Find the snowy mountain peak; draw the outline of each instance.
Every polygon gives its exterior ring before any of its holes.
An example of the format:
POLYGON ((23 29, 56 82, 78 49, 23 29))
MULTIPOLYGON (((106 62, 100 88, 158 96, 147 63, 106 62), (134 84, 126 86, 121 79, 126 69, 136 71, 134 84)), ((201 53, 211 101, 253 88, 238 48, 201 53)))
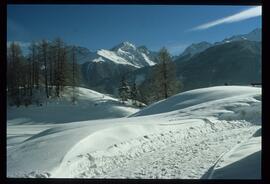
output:
POLYGON ((133 44, 129 42, 126 41, 121 43, 109 50, 103 49, 98 50, 96 58, 92 58, 92 62, 110 62, 115 64, 128 65, 136 68, 140 68, 142 67, 155 65, 152 52, 149 51, 145 46, 143 47, 138 47, 138 48, 133 44))
MULTIPOLYGON (((89 83, 96 85, 102 84, 106 81, 108 81, 113 77, 118 75, 122 75, 124 71, 130 71, 149 66, 155 65, 154 58, 156 55, 156 53, 149 50, 145 47, 143 48, 138 48, 134 45, 128 42, 123 42, 111 49, 103 49, 97 50, 95 57, 91 59, 86 63, 82 67, 83 74, 89 83)), ((115 85, 114 83, 106 84, 108 86, 115 85)), ((110 91, 111 93, 115 93, 114 91, 110 91)))
POLYGON ((129 47, 136 48, 135 45, 127 41, 126 41, 122 43, 124 46, 129 47))
POLYGON ((123 42, 116 46, 111 49, 113 51, 118 51, 120 49, 125 51, 132 50, 136 50, 136 46, 133 44, 127 41, 126 41, 124 42, 123 42))
POLYGON ((141 52, 145 53, 146 54, 150 54, 150 53, 146 46, 142 45, 144 46, 140 46, 136 48, 141 52))

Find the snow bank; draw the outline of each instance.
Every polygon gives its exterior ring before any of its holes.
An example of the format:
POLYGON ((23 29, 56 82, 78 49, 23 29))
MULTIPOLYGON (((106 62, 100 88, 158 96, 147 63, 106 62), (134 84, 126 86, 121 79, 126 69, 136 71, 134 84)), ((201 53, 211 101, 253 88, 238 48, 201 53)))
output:
POLYGON ((245 142, 237 146, 227 153, 220 159, 212 170, 209 179, 261 179, 261 136, 257 136, 261 133, 259 129, 256 133, 255 138, 254 136, 249 139, 245 142))
MULTIPOLYGON (((153 132, 153 126, 146 126, 141 127, 134 121, 132 125, 127 124, 126 117, 121 119, 102 120, 79 122, 59 125, 59 126, 48 129, 33 136, 21 143, 8 149, 8 153, 7 160, 8 160, 7 167, 8 176, 16 177, 17 176, 23 176, 30 173, 33 171, 43 171, 43 173, 48 173, 57 166, 59 166, 65 157, 74 157, 81 153, 82 153, 105 149, 110 145, 123 141, 127 139, 134 138, 145 135, 151 128, 153 132)), ((144 120, 144 125, 148 121, 144 120)))
POLYGON ((250 87, 244 86, 216 86, 218 87, 203 88, 180 93, 169 98, 165 100, 162 100, 149 106, 146 108, 130 116, 132 117, 137 116, 141 116, 157 114, 187 108, 193 106, 197 106, 204 103, 208 103, 212 101, 216 101, 222 99, 222 101, 226 100, 226 98, 242 98, 245 102, 248 97, 257 95, 261 93, 261 88, 250 87))
MULTIPOLYGON (((122 118, 74 122, 56 125, 32 136, 20 143, 7 149, 7 177, 91 177, 98 178, 107 177, 172 178, 198 178, 211 167, 222 152, 228 151, 236 144, 250 137, 261 126, 252 122, 237 112, 244 107, 245 112, 260 111, 260 88, 235 86, 225 86, 223 87, 214 87, 195 90, 179 94, 166 100, 157 103, 127 118, 122 118), (173 167, 165 165, 172 162, 180 164, 173 167), (171 156, 174 160, 163 158, 164 155, 171 156), (142 172, 141 165, 145 165, 142 172), (167 174, 174 171, 173 175, 167 174), (150 166, 154 165, 155 169, 150 166)), ((89 94, 84 90, 83 93, 89 94)), ((261 115, 257 112, 256 116, 261 115)))
POLYGON ((116 99, 89 89, 83 88, 76 88, 77 96, 76 95, 77 101, 74 106, 71 101, 72 93, 72 89, 67 87, 66 91, 60 99, 50 99, 45 103, 41 106, 32 105, 27 107, 8 107, 7 112, 7 142, 8 148, 17 144, 24 141, 32 136, 45 130, 57 126, 57 124, 85 121, 86 120, 103 119, 124 117, 129 115, 139 110, 139 109, 131 105, 126 105, 121 103, 116 99))

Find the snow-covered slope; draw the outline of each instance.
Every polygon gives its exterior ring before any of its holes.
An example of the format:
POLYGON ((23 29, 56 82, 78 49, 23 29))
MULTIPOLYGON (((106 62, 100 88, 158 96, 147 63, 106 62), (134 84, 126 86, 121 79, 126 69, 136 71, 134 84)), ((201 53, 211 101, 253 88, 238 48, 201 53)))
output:
MULTIPOLYGON (((216 86, 218 87, 204 88, 198 89, 185 92, 175 95, 171 97, 166 100, 159 101, 136 113, 130 116, 141 116, 157 114, 187 108, 195 108, 200 107, 206 105, 203 103, 213 103, 217 104, 220 100, 224 107, 227 103, 231 103, 232 99, 232 95, 235 96, 244 98, 248 96, 257 94, 259 89, 257 88, 251 88, 247 86, 241 86, 243 87, 235 86, 226 87, 220 86, 216 86)), ((217 107, 213 107, 216 109, 217 107)), ((209 110, 213 108, 207 109, 209 110)))
POLYGON ((220 86, 195 90, 176 95, 168 99, 155 104, 128 118, 86 121, 63 124, 47 129, 12 147, 8 148, 7 159, 7 177, 76 177, 83 178, 87 177, 104 178, 201 178, 216 162, 220 155, 231 150, 237 144, 244 142, 260 128, 261 106, 261 89, 253 87, 233 86, 220 86), (253 118, 248 117, 251 112, 253 118))
POLYGON ((76 88, 76 94, 77 102, 74 106, 71 101, 72 89, 68 88, 66 92, 60 100, 53 99, 49 100, 41 106, 34 105, 26 107, 8 107, 7 112, 8 136, 7 140, 8 146, 14 145, 28 138, 37 133, 46 129, 54 126, 54 124, 59 124, 82 121, 96 119, 103 119, 124 117, 129 115, 139 110, 139 109, 134 107, 134 106, 121 104, 119 100, 92 90, 84 88, 76 88))
POLYGON ((78 87, 76 95, 77 101, 74 106, 71 101, 72 94, 72 90, 70 87, 67 91, 63 96, 63 98, 57 99, 53 99, 49 100, 43 104, 44 105, 39 107, 34 105, 27 107, 8 107, 7 117, 8 123, 15 124, 35 124, 58 123, 65 123, 77 121, 81 121, 95 119, 115 118, 119 117, 123 117, 135 112, 139 110, 133 106, 124 105, 117 99, 101 93, 88 89, 78 87), (18 120, 21 119, 21 121, 18 120))
POLYGON ((228 178, 235 179, 260 179, 261 177, 261 129, 259 129, 254 135, 247 140, 242 143, 237 145, 232 149, 228 152, 220 157, 214 166, 209 170, 208 175, 208 179, 224 179, 228 178))

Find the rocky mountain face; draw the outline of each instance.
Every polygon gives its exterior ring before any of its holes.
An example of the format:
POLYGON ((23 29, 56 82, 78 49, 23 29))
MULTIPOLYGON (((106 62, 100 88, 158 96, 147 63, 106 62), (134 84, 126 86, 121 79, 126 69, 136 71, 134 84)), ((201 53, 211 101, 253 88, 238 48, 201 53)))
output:
MULTIPOLYGON (((182 84, 182 91, 216 85, 223 85, 226 83, 233 85, 247 85, 253 82, 261 82, 261 36, 260 29, 256 29, 249 33, 241 35, 233 36, 213 44, 207 42, 203 42, 189 46, 180 56, 174 60, 176 64, 177 76, 182 84)), ((99 50, 95 59, 84 64, 82 68, 84 76, 89 86, 94 89, 106 93, 117 94, 117 89, 121 78, 124 74, 131 83, 135 81, 142 89, 147 87, 154 63, 154 59, 157 54, 148 50, 145 46, 136 47, 132 44, 124 42, 116 46, 110 50, 99 50), (149 58, 147 59, 142 55, 144 54, 149 58)))
POLYGON ((152 66, 156 64, 154 60, 156 53, 150 51, 144 46, 137 47, 129 42, 124 42, 109 50, 101 49, 96 52, 96 55, 87 62, 82 65, 82 74, 85 81, 93 89, 101 91, 106 93, 117 94, 117 89, 120 80, 122 76, 128 76, 132 72, 141 68, 152 66))

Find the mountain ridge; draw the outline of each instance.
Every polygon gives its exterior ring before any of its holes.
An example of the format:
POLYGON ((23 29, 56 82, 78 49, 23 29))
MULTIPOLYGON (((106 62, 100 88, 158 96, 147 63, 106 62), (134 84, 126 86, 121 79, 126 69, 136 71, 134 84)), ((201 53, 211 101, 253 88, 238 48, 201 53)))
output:
POLYGON ((187 47, 186 48, 181 54, 175 57, 175 60, 179 59, 181 57, 186 57, 190 58, 195 55, 213 46, 224 44, 234 41, 247 40, 261 42, 261 28, 256 28, 251 31, 245 34, 234 35, 230 37, 226 38, 221 41, 213 43, 212 43, 205 41, 200 42, 196 43, 193 43, 187 47))

